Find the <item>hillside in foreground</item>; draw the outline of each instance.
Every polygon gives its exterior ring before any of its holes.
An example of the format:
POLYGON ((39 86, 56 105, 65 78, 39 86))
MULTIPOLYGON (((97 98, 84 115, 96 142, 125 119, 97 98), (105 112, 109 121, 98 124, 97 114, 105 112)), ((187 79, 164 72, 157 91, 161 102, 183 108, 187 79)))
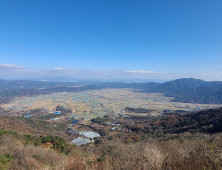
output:
POLYGON ((65 131, 55 130, 47 130, 43 128, 50 127, 50 125, 41 125, 40 121, 33 120, 34 122, 26 121, 32 119, 22 119, 15 117, 9 117, 7 116, 1 117, 0 126, 0 169, 66 169, 64 170, 85 169, 99 170, 106 169, 140 169, 138 170, 147 169, 157 170, 174 169, 222 169, 222 137, 221 130, 222 108, 189 113, 172 113, 168 116, 159 117, 139 116, 135 116, 123 118, 119 118, 114 121, 121 123, 128 131, 113 132, 109 133, 105 131, 106 123, 111 120, 108 118, 104 118, 99 121, 95 121, 91 126, 95 131, 97 126, 102 128, 97 130, 101 134, 101 138, 95 139, 95 143, 93 143, 82 146, 71 145, 66 137, 65 131))

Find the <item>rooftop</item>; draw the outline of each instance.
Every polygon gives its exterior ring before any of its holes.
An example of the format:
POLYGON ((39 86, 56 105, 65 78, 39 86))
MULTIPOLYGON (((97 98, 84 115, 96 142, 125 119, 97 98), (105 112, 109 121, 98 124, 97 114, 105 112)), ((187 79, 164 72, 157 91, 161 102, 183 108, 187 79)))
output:
POLYGON ((84 138, 79 137, 71 141, 71 144, 75 144, 79 146, 80 145, 84 145, 88 143, 90 143, 89 139, 86 139, 84 138))
POLYGON ((96 137, 100 137, 100 134, 90 131, 88 132, 80 132, 79 134, 83 135, 88 138, 91 138, 92 139, 96 137))

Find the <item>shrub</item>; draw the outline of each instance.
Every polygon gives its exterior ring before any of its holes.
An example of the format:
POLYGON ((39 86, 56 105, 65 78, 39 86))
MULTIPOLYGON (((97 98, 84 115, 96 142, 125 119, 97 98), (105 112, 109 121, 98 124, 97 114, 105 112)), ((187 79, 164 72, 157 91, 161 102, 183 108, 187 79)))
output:
POLYGON ((0 169, 8 169, 11 164, 11 163, 13 159, 13 155, 12 157, 11 153, 6 153, 2 156, 0 156, 0 169))
POLYGON ((102 118, 98 118, 100 117, 96 118, 95 118, 91 120, 92 122, 101 124, 102 123, 106 122, 106 119, 102 118))

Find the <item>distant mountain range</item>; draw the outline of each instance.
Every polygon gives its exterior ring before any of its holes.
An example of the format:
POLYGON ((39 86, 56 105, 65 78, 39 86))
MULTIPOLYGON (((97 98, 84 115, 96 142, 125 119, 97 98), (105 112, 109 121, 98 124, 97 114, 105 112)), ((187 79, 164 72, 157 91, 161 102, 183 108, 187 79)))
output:
POLYGON ((174 101, 180 102, 195 103, 203 103, 222 104, 222 82, 218 81, 208 82, 202 80, 190 78, 184 78, 182 79, 178 79, 162 83, 153 82, 141 83, 136 82, 132 83, 122 82, 73 82, 39 81, 21 80, 8 81, 0 80, 0 87, 1 95, 6 97, 12 96, 10 97, 20 96, 24 94, 29 95, 47 94, 55 92, 66 92, 64 91, 73 92, 85 90, 99 89, 110 88, 129 88, 137 90, 144 93, 164 93, 164 95, 170 97, 174 97, 174 101), (86 86, 82 88, 76 88, 76 86, 81 86, 86 86))
POLYGON ((211 82, 207 82, 202 80, 190 78, 184 78, 182 79, 178 79, 171 81, 170 81, 163 83, 157 83, 153 82, 147 83, 104 83, 100 84, 101 87, 112 88, 133 88, 145 93, 164 93, 164 95, 170 97, 174 97, 174 101, 180 102, 193 103, 203 103, 222 104, 222 82, 217 81, 211 82))
POLYGON ((199 103, 208 103, 221 104, 222 102, 222 82, 217 82, 206 82, 203 84, 195 88, 188 88, 174 91, 168 92, 170 93, 165 93, 165 95, 175 97, 175 100, 178 101, 186 102, 199 103))
POLYGON ((35 88, 46 88, 57 87, 72 86, 81 85, 85 83, 71 82, 60 82, 40 81, 22 80, 12 80, 14 81, 6 80, 0 80, 0 91, 3 90, 8 89, 6 90, 24 89, 35 88))
POLYGON ((190 78, 187 78, 183 79, 179 79, 160 84, 155 87, 151 89, 145 90, 144 92, 160 93, 164 93, 167 96, 171 97, 175 97, 175 101, 181 102, 194 103, 208 103, 221 104, 222 102, 222 82, 216 81, 211 82, 207 82, 202 80, 190 78))
POLYGON ((187 89, 192 88, 196 88, 203 84, 207 83, 206 82, 202 80, 190 78, 182 78, 184 79, 179 79, 171 81, 170 81, 160 84, 153 89, 151 90, 159 93, 169 93, 175 91, 187 89))

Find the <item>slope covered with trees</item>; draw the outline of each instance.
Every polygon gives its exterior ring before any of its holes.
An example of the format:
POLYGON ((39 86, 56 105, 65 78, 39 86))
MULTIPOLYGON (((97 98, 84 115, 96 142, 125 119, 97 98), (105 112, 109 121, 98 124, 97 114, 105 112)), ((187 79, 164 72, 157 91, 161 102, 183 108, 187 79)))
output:
POLYGON ((161 84, 157 84, 155 87, 146 89, 147 90, 142 90, 142 92, 159 93, 164 93, 164 95, 170 97, 174 97, 174 101, 181 102, 194 103, 217 104, 221 104, 222 102, 222 82, 217 81, 211 82, 207 82, 202 80, 190 78, 185 78, 183 79, 179 79, 167 82, 161 84))
POLYGON ((222 82, 205 82, 199 86, 195 88, 196 87, 191 88, 187 88, 173 91, 165 93, 166 96, 175 97, 175 101, 181 102, 194 103, 208 103, 221 104, 222 102, 222 82))
POLYGON ((183 79, 179 79, 163 83, 152 89, 150 90, 153 92, 163 93, 167 93, 180 90, 188 89, 192 88, 196 88, 203 84, 207 83, 206 82, 202 80, 190 78, 185 78, 183 79))

